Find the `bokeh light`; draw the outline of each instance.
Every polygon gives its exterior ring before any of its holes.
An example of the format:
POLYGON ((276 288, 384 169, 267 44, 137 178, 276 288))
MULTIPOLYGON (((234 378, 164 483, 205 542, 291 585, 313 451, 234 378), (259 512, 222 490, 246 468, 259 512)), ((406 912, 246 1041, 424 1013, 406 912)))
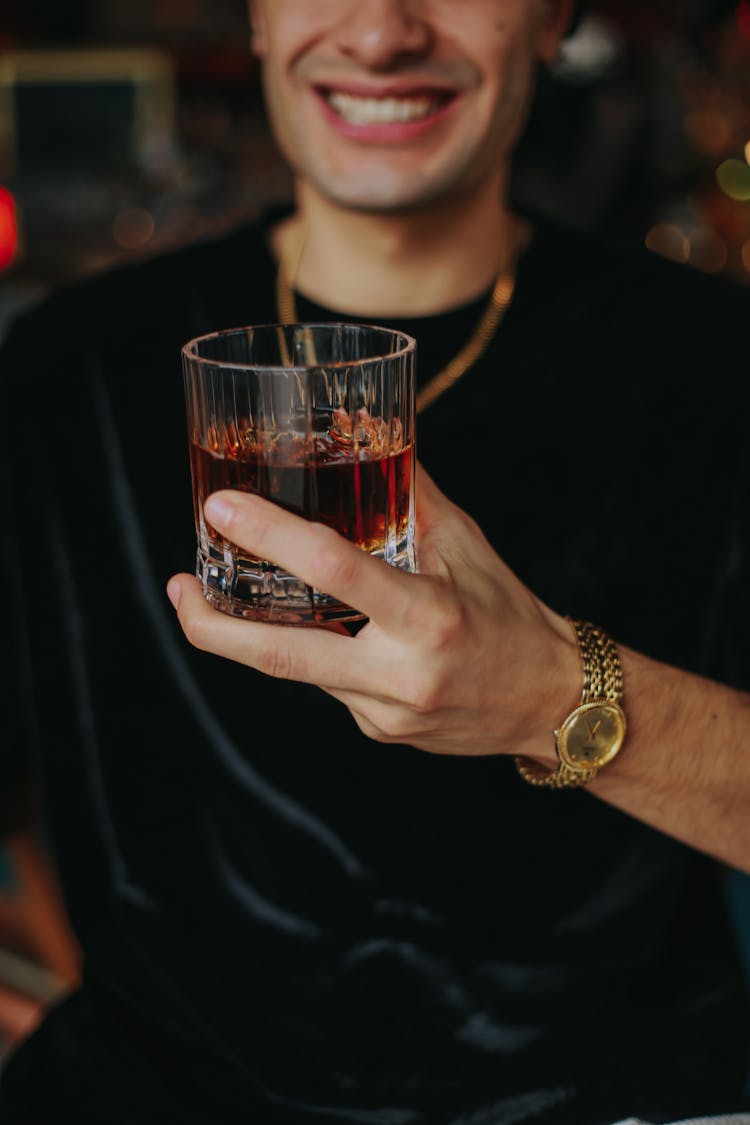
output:
POLYGON ((714 110, 706 109, 690 111, 685 118, 685 133, 698 151, 707 155, 719 156, 724 155, 732 141, 734 132, 732 123, 727 116, 714 110))
POLYGON ((736 12, 737 24, 740 31, 743 36, 750 38, 750 0, 740 0, 736 12))
POLYGON ((720 273, 725 269, 728 259, 728 249, 725 242, 713 231, 707 227, 698 227, 689 234, 689 254, 688 259, 691 265, 700 270, 710 273, 720 273))
POLYGON ((8 189, 0 186, 0 270, 8 269, 14 263, 18 251, 19 239, 18 225, 16 205, 14 197, 8 189))
POLYGON ((684 232, 674 224, 664 222, 654 225, 647 234, 645 241, 648 249, 674 261, 684 263, 688 261, 690 253, 690 243, 684 232))
POLYGON ((153 236, 155 229, 155 222, 151 213, 146 209, 135 206, 128 206, 119 211, 113 222, 112 231, 115 243, 124 250, 138 250, 146 246, 153 236))
POLYGON ((716 171, 716 179, 723 192, 732 199, 738 201, 745 201, 750 200, 750 166, 747 162, 735 158, 731 158, 721 163, 716 171))

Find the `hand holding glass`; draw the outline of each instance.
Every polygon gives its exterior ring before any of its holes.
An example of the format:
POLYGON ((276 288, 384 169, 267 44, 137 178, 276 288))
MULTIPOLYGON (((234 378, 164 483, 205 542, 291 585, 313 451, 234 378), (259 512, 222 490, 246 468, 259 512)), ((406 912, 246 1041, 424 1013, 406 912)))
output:
POLYGON ((219 488, 254 492, 305 518, 328 525, 361 548, 393 565, 412 572, 416 569, 414 535, 415 428, 415 340, 404 333, 366 325, 331 323, 251 326, 220 331, 189 341, 182 350, 197 547, 196 570, 206 598, 215 608, 235 616, 289 624, 318 624, 362 621, 363 613, 304 583, 269 560, 260 559, 222 537, 204 518, 204 500, 219 488))

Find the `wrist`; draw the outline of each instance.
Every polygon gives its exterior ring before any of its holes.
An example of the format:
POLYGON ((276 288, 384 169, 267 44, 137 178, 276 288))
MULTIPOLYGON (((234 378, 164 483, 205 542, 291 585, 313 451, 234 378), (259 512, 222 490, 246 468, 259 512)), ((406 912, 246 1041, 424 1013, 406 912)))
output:
POLYGON ((523 731, 514 745, 513 753, 532 759, 547 769, 556 770, 559 761, 555 747, 555 731, 570 712, 580 702, 583 679, 579 649, 574 627, 570 621, 542 605, 541 609, 552 634, 553 642, 547 649, 536 676, 536 691, 528 709, 534 721, 525 723, 523 731))
POLYGON ((572 621, 580 659, 582 682, 580 698, 554 733, 557 763, 550 769, 546 761, 535 755, 516 754, 515 763, 521 775, 530 785, 553 788, 577 787, 591 783, 602 768, 609 764, 619 753, 628 725, 622 706, 623 679, 619 653, 615 642, 598 626, 582 620, 572 621))

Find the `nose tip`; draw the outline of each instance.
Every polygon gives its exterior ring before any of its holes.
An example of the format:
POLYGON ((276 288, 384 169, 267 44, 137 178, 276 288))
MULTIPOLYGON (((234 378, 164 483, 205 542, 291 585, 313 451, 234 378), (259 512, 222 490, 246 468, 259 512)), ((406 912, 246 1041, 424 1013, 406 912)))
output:
POLYGON ((337 45, 343 53, 370 69, 388 69, 402 61, 421 56, 430 49, 432 41, 432 33, 428 23, 415 12, 412 5, 401 0, 355 0, 347 16, 340 24, 337 30, 337 45))

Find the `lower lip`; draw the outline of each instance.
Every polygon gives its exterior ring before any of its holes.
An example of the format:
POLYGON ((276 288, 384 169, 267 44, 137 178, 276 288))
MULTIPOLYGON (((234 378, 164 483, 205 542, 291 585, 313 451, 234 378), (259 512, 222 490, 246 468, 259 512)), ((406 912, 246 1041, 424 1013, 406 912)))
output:
POLYGON ((353 124, 347 121, 334 110, 322 93, 314 91, 326 120, 343 137, 368 143, 386 143, 396 144, 422 137, 444 121, 454 110, 459 97, 452 97, 435 111, 420 119, 407 122, 380 122, 368 124, 353 124))

